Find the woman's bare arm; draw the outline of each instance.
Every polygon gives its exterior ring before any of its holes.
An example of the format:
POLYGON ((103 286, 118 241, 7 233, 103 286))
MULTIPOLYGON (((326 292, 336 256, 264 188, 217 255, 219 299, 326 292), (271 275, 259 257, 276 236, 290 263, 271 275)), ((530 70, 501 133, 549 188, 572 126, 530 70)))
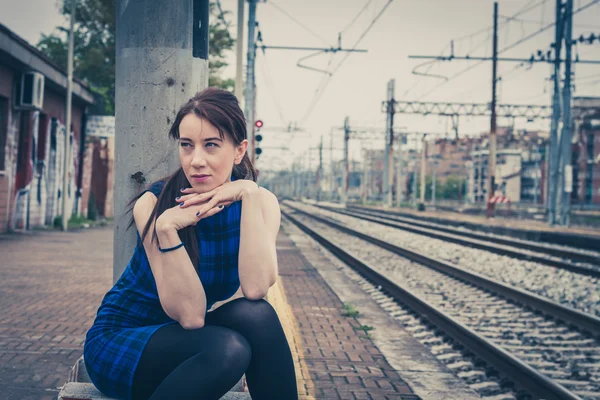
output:
MULTIPOLYGON (((159 251, 156 242, 152 242, 154 226, 153 222, 143 243, 156 284, 160 302, 166 314, 171 318, 177 321, 186 329, 197 329, 203 327, 206 310, 206 296, 201 282, 196 272, 185 247, 165 253, 159 251)), ((153 193, 147 192, 138 199, 134 206, 133 213, 137 228, 141 235, 157 200, 153 193)), ((181 242, 176 229, 167 226, 157 228, 157 235, 161 248, 167 248, 175 246, 181 242)))

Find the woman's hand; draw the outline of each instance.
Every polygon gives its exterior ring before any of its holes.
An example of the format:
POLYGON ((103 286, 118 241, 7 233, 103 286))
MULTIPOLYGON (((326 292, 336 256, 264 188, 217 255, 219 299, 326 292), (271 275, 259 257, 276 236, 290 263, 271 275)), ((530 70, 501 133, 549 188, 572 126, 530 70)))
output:
MULTIPOLYGON (((223 209, 223 205, 217 205, 201 213, 199 212, 207 202, 201 202, 195 201, 195 205, 191 206, 185 207, 180 204, 166 210, 159 216, 156 222, 156 227, 157 231, 163 231, 173 229, 178 231, 189 226, 196 225, 199 220, 209 217, 217 213, 223 209)), ((192 195, 191 199, 197 200, 193 197, 200 195, 192 195)))
POLYGON ((254 181, 248 180, 238 180, 225 183, 208 192, 198 194, 191 188, 184 189, 181 196, 175 200, 183 203, 181 208, 193 207, 200 205, 199 212, 199 218, 205 217, 216 207, 229 205, 234 202, 242 200, 243 196, 254 192, 258 192, 258 186, 254 181))

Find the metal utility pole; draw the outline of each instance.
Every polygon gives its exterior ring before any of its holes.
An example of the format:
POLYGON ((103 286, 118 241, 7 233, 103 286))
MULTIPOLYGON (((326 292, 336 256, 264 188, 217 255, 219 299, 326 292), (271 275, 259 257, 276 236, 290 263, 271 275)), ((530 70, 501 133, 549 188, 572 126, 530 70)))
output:
POLYGON ((348 191, 349 169, 349 164, 348 149, 350 134, 349 117, 346 117, 344 121, 344 166, 342 188, 342 203, 345 207, 347 205, 348 197, 348 191))
POLYGON ((323 138, 321 135, 321 139, 319 149, 319 165, 317 173, 317 177, 316 181, 317 187, 317 201, 321 201, 321 183, 323 168, 323 138))
POLYGON ((403 190, 402 167, 403 160, 402 157, 402 147, 403 137, 402 133, 399 133, 397 142, 398 152, 397 176, 396 177, 396 203, 398 208, 400 208, 402 203, 403 190))
POLYGON ((425 211, 425 186, 426 164, 426 138, 427 134, 424 134, 422 140, 421 158, 420 179, 420 201, 418 209, 420 211, 425 211))
POLYGON ((572 146, 571 142, 572 138, 571 101, 572 45, 572 26, 573 0, 567 0, 564 13, 565 25, 564 35, 565 45, 565 77, 563 89, 563 123, 561 137, 562 163, 562 196, 560 218, 560 224, 564 226, 568 226, 570 222, 570 213, 571 195, 573 182, 572 161, 572 146))
POLYGON ((238 0, 237 30, 236 49, 236 71, 235 94, 239 101, 241 102, 243 95, 243 51, 244 29, 244 18, 245 0, 238 0))
POLYGON ((330 132, 330 169, 331 169, 330 174, 330 189, 329 202, 333 201, 334 195, 335 170, 333 156, 333 128, 330 132))
POLYGON ((386 140, 384 160, 384 194, 388 207, 392 207, 392 192, 393 170, 393 152, 394 130, 393 131, 394 123, 394 102, 395 80, 391 79, 388 83, 387 88, 387 97, 386 140))
POLYGON ((368 150, 364 148, 363 149, 363 176, 361 184, 362 188, 361 195, 362 193, 362 197, 361 199, 363 204, 367 204, 366 203, 368 199, 368 176, 370 171, 369 164, 368 150))
POLYGON ((248 0, 249 5, 248 30, 248 45, 247 56, 246 79, 246 87, 244 97, 244 112, 246 117, 248 138, 250 143, 247 150, 250 154, 250 158, 253 163, 255 162, 255 141, 254 137, 255 99, 255 69, 256 47, 255 39, 256 17, 256 6, 257 0, 248 0))
POLYGON ((435 190, 436 192, 436 171, 437 161, 433 159, 432 166, 432 180, 431 187, 432 193, 431 198, 432 206, 435 207, 436 195, 435 190))
POLYGON ((549 171, 548 188, 548 224, 553 226, 556 222, 556 212, 559 175, 559 156, 558 127, 561 116, 560 103, 560 59, 563 33, 562 0, 556 0, 556 23, 554 49, 555 55, 554 60, 553 89, 552 116, 550 138, 550 156, 548 162, 549 171))
POLYGON ((68 64, 67 69, 68 73, 66 101, 65 126, 64 159, 62 197, 62 230, 65 231, 68 229, 68 222, 71 216, 67 214, 67 199, 70 167, 73 161, 69 161, 71 157, 70 151, 71 147, 71 143, 70 139, 71 135, 72 105, 72 92, 73 70, 74 36, 74 26, 75 16, 76 0, 70 0, 70 6, 71 10, 70 19, 69 41, 68 48, 68 64))
POLYGON ((496 97, 497 75, 498 41, 498 3, 494 1, 493 43, 492 66, 492 90, 490 131, 489 142, 489 161, 488 159, 489 174, 487 188, 487 217, 490 218, 493 216, 494 204, 490 201, 494 194, 495 188, 496 162, 496 97))
POLYGON ((116 105, 115 188, 114 202, 115 220, 113 280, 117 281, 128 262, 136 243, 136 228, 127 229, 131 215, 124 213, 129 201, 149 184, 174 172, 180 165, 176 144, 168 140, 167 133, 180 106, 208 85, 208 46, 209 0, 172 0, 167 8, 161 0, 132 1, 116 0, 116 105), (190 10, 189 14, 180 10, 190 10))
POLYGON ((535 167, 535 171, 534 192, 534 203, 537 208, 538 202, 539 181, 540 175, 540 158, 539 147, 536 143, 536 149, 535 154, 536 160, 535 167))

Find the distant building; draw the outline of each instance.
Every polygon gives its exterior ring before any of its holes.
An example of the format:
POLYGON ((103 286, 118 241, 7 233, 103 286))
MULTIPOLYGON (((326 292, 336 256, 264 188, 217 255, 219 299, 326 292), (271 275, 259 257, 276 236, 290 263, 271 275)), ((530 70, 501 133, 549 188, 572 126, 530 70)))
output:
MULTIPOLYGON (((521 202, 522 150, 518 149, 503 149, 497 151, 496 161, 496 184, 497 188, 495 194, 505 196, 509 198, 511 202, 521 202)), ((487 188, 489 176, 489 150, 479 150, 472 153, 473 159, 477 161, 471 169, 469 175, 469 202, 486 202, 487 198, 487 188)))
POLYGON ((575 115, 573 141, 572 139, 573 188, 571 195, 572 204, 600 204, 600 97, 576 97, 574 100, 575 115), (578 107, 581 111, 577 111, 578 107))
POLYGON ((84 168, 86 159, 85 132, 86 107, 94 103, 93 95, 82 81, 75 78, 73 84, 72 123, 67 136, 64 124, 66 97, 67 74, 42 53, 0 23, 0 231, 27 229, 34 226, 52 224, 55 218, 62 213, 62 197, 67 196, 68 213, 86 214, 89 182, 84 179, 90 176, 91 171, 84 168), (71 157, 68 162, 68 170, 64 171, 64 156, 65 140, 69 140, 71 157), (68 179, 67 193, 62 193, 63 179, 66 172, 68 179))

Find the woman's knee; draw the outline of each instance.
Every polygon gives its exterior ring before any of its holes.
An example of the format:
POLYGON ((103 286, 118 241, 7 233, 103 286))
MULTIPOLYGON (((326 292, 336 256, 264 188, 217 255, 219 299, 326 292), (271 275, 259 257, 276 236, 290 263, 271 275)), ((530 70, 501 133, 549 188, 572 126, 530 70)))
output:
POLYGON ((219 338, 219 342, 211 352, 215 359, 215 366, 219 365, 223 368, 229 370, 238 368, 243 371, 245 371, 249 364, 251 359, 251 346, 245 337, 238 332, 227 328, 223 328, 220 333, 219 338))
POLYGON ((263 299, 257 300, 250 300, 246 298, 240 298, 232 302, 235 309, 235 313, 240 317, 242 316, 247 317, 259 324, 263 324, 272 321, 278 321, 278 317, 274 309, 270 303, 263 299))

